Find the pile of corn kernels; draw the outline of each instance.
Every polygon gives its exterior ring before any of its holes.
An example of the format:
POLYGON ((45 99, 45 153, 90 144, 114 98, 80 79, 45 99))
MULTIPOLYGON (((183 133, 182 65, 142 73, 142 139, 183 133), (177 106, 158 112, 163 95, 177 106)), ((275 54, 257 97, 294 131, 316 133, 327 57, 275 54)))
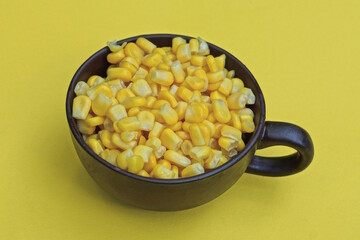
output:
POLYGON ((191 40, 187 43, 185 39, 178 37, 173 38, 171 47, 158 47, 148 40, 141 37, 134 42, 124 43, 120 45, 115 42, 107 43, 111 52, 106 56, 109 64, 106 78, 94 75, 85 82, 81 81, 76 84, 72 115, 77 121, 77 126, 88 146, 103 159, 123 170, 145 177, 164 179, 185 178, 201 174, 221 166, 245 147, 241 134, 254 132, 255 126, 253 120, 254 112, 245 105, 255 103, 255 97, 251 89, 245 87, 243 81, 235 76, 235 71, 225 69, 225 54, 215 57, 210 54, 208 44, 200 38, 191 40))

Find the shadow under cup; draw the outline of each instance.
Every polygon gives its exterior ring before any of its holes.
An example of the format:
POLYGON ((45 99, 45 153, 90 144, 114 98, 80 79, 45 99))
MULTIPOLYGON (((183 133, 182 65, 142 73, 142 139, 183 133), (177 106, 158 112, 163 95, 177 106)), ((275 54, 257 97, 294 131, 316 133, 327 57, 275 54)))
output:
MULTIPOLYGON (((91 177, 105 190, 127 204, 146 209, 159 210, 178 210, 190 208, 203 204, 219 196, 234 184, 245 171, 249 173, 268 176, 283 176, 292 174, 302 171, 311 163, 314 153, 313 143, 308 133, 303 129, 293 124, 281 122, 265 122, 265 104, 263 95, 257 82, 251 73, 241 62, 228 52, 212 44, 208 43, 212 56, 226 55, 226 68, 235 71, 237 77, 243 80, 246 87, 251 88, 256 98, 255 104, 251 105, 254 115, 255 131, 251 134, 245 134, 244 141, 246 145, 244 150, 223 165, 209 172, 189 178, 167 180, 141 177, 122 170, 110 164, 94 153, 85 143, 76 125, 76 121, 72 116, 72 104, 75 96, 74 89, 78 81, 86 81, 92 75, 106 76, 106 70, 109 65, 106 59, 109 49, 105 47, 94 54, 77 70, 71 82, 67 93, 66 104, 66 113, 74 146, 83 165, 91 177), (255 156, 255 150, 275 145, 282 145, 294 148, 296 153, 281 157, 263 157, 255 156)), ((172 38, 180 36, 187 40, 192 39, 186 36, 167 34, 151 34, 133 37, 119 41, 120 44, 124 42, 135 42, 138 37, 144 37, 159 47, 172 45, 172 38)))

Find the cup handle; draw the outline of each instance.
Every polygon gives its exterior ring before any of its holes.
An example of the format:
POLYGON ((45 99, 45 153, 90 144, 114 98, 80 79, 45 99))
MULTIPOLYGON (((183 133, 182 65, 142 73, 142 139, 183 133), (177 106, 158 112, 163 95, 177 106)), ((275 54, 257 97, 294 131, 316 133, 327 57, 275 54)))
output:
POLYGON ((263 136, 258 146, 258 149, 266 148, 271 146, 280 145, 287 146, 295 149, 297 152, 290 155, 278 157, 270 157, 254 156, 249 165, 246 171, 248 173, 267 176, 282 176, 291 175, 299 172, 308 167, 312 160, 314 155, 314 147, 310 135, 302 128, 293 124, 282 122, 278 122, 266 121, 263 136))

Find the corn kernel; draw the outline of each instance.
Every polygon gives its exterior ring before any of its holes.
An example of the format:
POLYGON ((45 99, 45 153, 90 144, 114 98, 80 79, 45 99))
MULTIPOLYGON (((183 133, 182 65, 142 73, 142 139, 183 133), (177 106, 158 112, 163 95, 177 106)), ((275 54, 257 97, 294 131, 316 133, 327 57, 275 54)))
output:
POLYGON ((179 87, 177 92, 176 93, 177 96, 186 102, 189 102, 191 99, 193 95, 193 92, 192 92, 188 89, 185 87, 181 87, 183 86, 179 87))
POLYGON ((146 79, 147 75, 148 75, 148 71, 144 68, 143 67, 139 67, 139 68, 132 78, 131 81, 134 81, 140 79, 146 79))
POLYGON ((229 71, 228 72, 226 75, 227 78, 231 79, 235 77, 235 71, 233 70, 229 71))
POLYGON ((191 57, 190 49, 189 48, 189 44, 183 44, 179 45, 176 52, 176 56, 178 60, 182 63, 189 61, 190 61, 191 57))
POLYGON ((199 43, 197 39, 190 39, 189 44, 189 49, 191 54, 197 54, 199 51, 199 43))
POLYGON ((176 124, 174 123, 178 122, 178 117, 176 111, 167 104, 163 104, 165 105, 162 105, 159 111, 159 115, 163 118, 166 124, 171 125, 176 124))
POLYGON ((180 147, 181 144, 183 140, 172 130, 168 128, 167 128, 163 130, 160 136, 160 138, 162 145, 166 147, 168 149, 175 150, 177 151, 180 147))
POLYGON ((237 147, 238 143, 239 142, 231 138, 221 136, 218 141, 219 146, 226 150, 227 151, 229 151, 237 147))
POLYGON ((171 170, 171 166, 172 166, 170 162, 166 160, 162 159, 160 160, 156 163, 163 165, 168 169, 171 170))
POLYGON ((240 89, 239 92, 241 94, 247 96, 247 102, 245 103, 250 104, 254 104, 255 102, 255 96, 250 88, 248 88, 244 87, 240 89))
POLYGON ((111 140, 114 145, 123 150, 130 149, 134 148, 137 144, 136 141, 126 142, 124 142, 121 138, 120 134, 116 132, 112 134, 111 140))
POLYGON ((219 99, 215 99, 214 101, 213 99, 212 106, 213 110, 215 119, 219 122, 222 123, 226 123, 230 121, 231 120, 231 116, 229 110, 224 101, 219 99))
POLYGON ((154 154, 157 159, 161 158, 164 154, 166 152, 166 148, 164 146, 160 146, 160 148, 154 151, 154 154))
POLYGON ((89 86, 86 82, 82 81, 79 81, 76 85, 74 91, 77 96, 82 95, 86 95, 86 94, 90 87, 89 86))
POLYGON ((147 163, 145 163, 143 168, 147 173, 151 173, 151 172, 157 163, 157 161, 154 154, 151 154, 149 159, 147 163))
POLYGON ((183 101, 179 101, 175 109, 176 112, 178 116, 178 120, 180 121, 184 120, 185 116, 185 113, 188 105, 187 103, 183 101))
POLYGON ((161 134, 165 127, 164 125, 158 122, 155 122, 154 125, 153 129, 150 131, 148 136, 149 138, 154 137, 155 137, 159 138, 161 134))
POLYGON ((244 87, 244 85, 243 81, 238 78, 233 78, 231 79, 232 83, 232 88, 231 93, 235 93, 239 92, 240 89, 244 87))
POLYGON ((190 127, 191 123, 185 121, 184 123, 183 121, 182 128, 183 130, 188 133, 190 132, 190 127))
POLYGON ((253 119, 254 117, 254 112, 249 108, 245 108, 241 109, 238 111, 237 112, 240 116, 243 115, 248 115, 252 117, 253 119))
POLYGON ((111 80, 115 79, 119 79, 125 82, 130 82, 131 78, 132 78, 132 74, 131 73, 128 69, 120 67, 115 67, 113 68, 108 68, 107 73, 108 78, 111 80))
POLYGON ((134 57, 129 56, 125 57, 122 61, 122 62, 126 62, 134 66, 136 70, 138 69, 140 65, 138 61, 134 57))
POLYGON ((119 45, 115 39, 114 41, 108 42, 107 41, 107 45, 111 52, 117 52, 124 48, 126 46, 127 42, 123 42, 122 45, 119 45))
POLYGON ((136 117, 125 117, 127 118, 120 119, 120 120, 116 122, 117 126, 118 127, 120 131, 133 131, 140 130, 141 123, 140 122, 136 117))
POLYGON ((90 110, 91 104, 91 100, 89 97, 82 95, 75 97, 73 101, 73 105, 72 114, 73 118, 78 119, 82 119, 82 120, 86 119, 87 116, 90 110))
POLYGON ((107 111, 112 105, 112 100, 108 98, 108 97, 101 93, 92 101, 91 108, 94 113, 99 116, 105 116, 107 112, 107 111))
POLYGON ((120 136, 121 140, 127 143, 132 142, 130 141, 134 141, 136 140, 138 136, 138 132, 136 131, 122 131, 120 134, 120 136))
POLYGON ((142 97, 134 96, 136 97, 130 97, 126 99, 122 102, 123 106, 127 109, 135 107, 140 107, 145 105, 146 103, 146 98, 142 97))
POLYGON ((174 179, 177 179, 179 176, 179 170, 177 166, 173 165, 172 164, 171 170, 174 174, 174 176, 175 174, 174 179))
POLYGON ((206 58, 206 62, 209 68, 210 72, 214 73, 219 71, 220 69, 218 67, 214 57, 212 55, 208 55, 206 58))
POLYGON ((160 148, 161 146, 161 140, 159 138, 155 137, 153 137, 149 138, 146 142, 146 146, 153 148, 154 151, 160 148))
POLYGON ((248 115, 240 115, 241 124, 242 128, 242 131, 248 133, 254 132, 255 128, 255 125, 252 117, 248 115))
POLYGON ((94 132, 96 128, 97 127, 92 127, 87 125, 85 122, 85 120, 78 119, 77 122, 77 126, 79 130, 82 134, 90 135, 90 134, 94 133, 94 132))
POLYGON ((181 62, 181 66, 184 72, 185 71, 186 71, 188 67, 192 66, 191 65, 190 61, 182 63, 181 62))
POLYGON ((175 54, 176 53, 178 48, 181 44, 185 44, 186 42, 186 40, 180 37, 176 37, 172 39, 172 52, 175 54))
POLYGON ((182 128, 182 123, 183 122, 179 121, 173 125, 166 125, 166 127, 174 131, 174 132, 177 131, 181 130, 182 128))
POLYGON ((171 107, 174 108, 176 107, 178 103, 174 96, 175 95, 173 95, 167 90, 162 90, 164 91, 160 91, 158 95, 158 99, 160 99, 165 100, 169 102, 171 107))
POLYGON ((224 126, 223 126, 221 130, 221 136, 233 139, 238 142, 239 141, 242 139, 242 134, 240 130, 235 128, 236 127, 226 126, 228 125, 224 126))
POLYGON ((129 117, 138 116, 136 115, 140 112, 140 108, 138 107, 133 107, 129 109, 127 114, 129 117))
POLYGON ((199 146, 206 145, 206 143, 203 135, 201 130, 199 126, 199 124, 191 124, 189 128, 189 132, 192 142, 195 146, 199 146))
POLYGON ((160 62, 161 62, 163 58, 160 54, 156 53, 152 53, 154 54, 149 54, 145 56, 142 60, 142 64, 143 64, 148 67, 149 67, 149 68, 158 66, 160 62))
POLYGON ((169 86, 174 82, 174 78, 173 74, 169 71, 159 70, 153 70, 151 74, 151 81, 152 81, 158 84, 165 86, 169 86))
POLYGON ((223 54, 217 57, 215 57, 215 61, 217 65, 217 67, 219 70, 223 70, 225 66, 225 62, 226 58, 225 54, 223 54))
POLYGON ((175 177, 175 173, 171 170, 167 169, 164 165, 160 164, 156 164, 153 170, 151 175, 156 178, 161 179, 174 179, 175 177))
POLYGON ((205 142, 205 145, 208 145, 211 137, 211 132, 210 127, 204 124, 199 124, 199 127, 202 135, 205 142))
POLYGON ((186 110, 185 115, 185 121, 191 123, 200 123, 206 119, 208 115, 208 110, 206 106, 202 103, 196 102, 192 102, 194 103, 189 104, 186 110))
POLYGON ((205 120, 201 123, 207 126, 209 128, 210 132, 210 136, 213 137, 215 133, 216 128, 215 127, 214 123, 211 122, 207 120, 205 120))
POLYGON ((128 171, 134 174, 136 174, 142 169, 144 165, 144 161, 142 157, 133 153, 135 154, 130 157, 129 157, 127 161, 128 161, 128 171))
POLYGON ((190 151, 193 147, 192 143, 190 143, 192 142, 188 140, 184 140, 180 147, 182 152, 184 153, 182 154, 189 155, 190 153, 190 151))
POLYGON ((125 52, 124 49, 122 49, 116 52, 109 53, 107 56, 107 61, 112 64, 116 64, 120 62, 125 56, 125 52))
POLYGON ((226 98, 223 94, 216 90, 214 91, 212 91, 210 95, 211 102, 212 101, 216 99, 220 99, 225 103, 227 103, 227 99, 226 98))
POLYGON ((127 117, 127 113, 126 110, 123 105, 119 104, 114 104, 116 105, 112 105, 108 110, 106 114, 107 117, 113 122, 119 121, 121 119, 127 117))
POLYGON ((168 101, 163 99, 158 99, 160 100, 156 100, 153 105, 152 108, 155 109, 159 109, 165 104, 166 104, 170 105, 170 101, 169 103, 168 101))
POLYGON ((105 129, 101 131, 99 131, 99 133, 100 139, 103 145, 107 148, 108 148, 112 149, 116 147, 112 142, 111 140, 112 136, 112 133, 109 131, 105 129))
POLYGON ((226 96, 227 96, 231 93, 232 87, 232 81, 230 79, 226 78, 221 82, 221 83, 218 89, 218 91, 226 96))
POLYGON ((100 153, 100 157, 101 157, 105 160, 113 165, 117 166, 117 157, 120 153, 121 152, 115 149, 106 149, 100 153))
POLYGON ((189 133, 188 133, 184 131, 176 131, 175 133, 183 140, 190 140, 191 139, 189 133))
POLYGON ((155 54, 156 53, 157 53, 163 56, 167 54, 167 52, 162 48, 156 48, 151 52, 155 54))
POLYGON ((137 115, 137 117, 140 122, 140 129, 146 131, 151 131, 154 125, 155 119, 155 118, 154 114, 149 111, 140 111, 137 115))
POLYGON ((241 139, 238 144, 237 148, 235 149, 239 152, 241 151, 245 148, 245 144, 243 140, 241 139))
POLYGON ((112 92, 109 86, 108 86, 104 84, 101 84, 93 86, 87 91, 87 94, 91 100, 93 100, 101 93, 107 97, 110 98, 112 97, 112 92))
POLYGON ((170 68, 171 64, 170 66, 164 63, 160 63, 157 65, 157 69, 166 71, 170 71, 171 70, 171 66, 170 68))
POLYGON ((150 177, 150 176, 145 170, 141 170, 136 174, 143 177, 150 177))
POLYGON ((177 152, 173 150, 167 150, 164 155, 164 159, 167 160, 173 164, 177 165, 175 166, 185 167, 191 164, 191 163, 190 159, 177 152))
POLYGON ((220 71, 214 72, 209 72, 208 71, 207 76, 209 83, 210 84, 216 83, 222 81, 225 77, 224 73, 221 69, 220 71))
POLYGON ((211 152, 210 156, 205 162, 204 167, 207 169, 213 169, 217 167, 218 165, 218 164, 222 158, 222 152, 217 150, 211 150, 211 152))
POLYGON ((209 113, 207 120, 213 123, 217 122, 216 121, 215 117, 213 112, 209 113))
POLYGON ((204 88, 205 84, 205 80, 203 79, 201 79, 195 76, 187 76, 185 80, 186 84, 193 90, 200 90, 204 88))
POLYGON ((235 112, 234 111, 230 111, 231 117, 231 122, 232 126, 236 128, 237 129, 241 130, 241 123, 239 115, 235 112))
POLYGON ((86 142, 86 143, 93 151, 94 152, 98 155, 104 150, 99 141, 95 139, 88 139, 86 142))
POLYGON ((127 69, 131 74, 132 77, 137 71, 137 68, 132 64, 128 62, 124 61, 121 61, 119 65, 119 67, 127 69))
POLYGON ((152 108, 156 100, 157 100, 156 97, 152 96, 148 96, 146 99, 146 102, 145 107, 148 108, 152 108))
POLYGON ((133 155, 133 151, 130 149, 126 149, 126 150, 122 152, 117 156, 117 160, 116 161, 117 165, 120 169, 127 170, 128 166, 128 159, 133 155))
POLYGON ((207 90, 212 91, 217 90, 220 86, 222 82, 220 80, 219 82, 213 83, 209 83, 208 86, 207 90))
POLYGON ((192 148, 191 148, 189 152, 190 157, 194 159, 206 159, 210 156, 211 150, 209 146, 196 146, 192 148))
POLYGON ((124 49, 125 51, 126 56, 129 56, 134 58, 139 62, 140 62, 144 55, 144 51, 138 46, 134 43, 131 42, 127 44, 124 49))
POLYGON ((103 125, 104 125, 104 129, 105 129, 111 132, 114 132, 113 123, 111 119, 107 118, 105 118, 103 125))
POLYGON ((133 150, 133 152, 136 156, 137 155, 141 156, 144 162, 146 163, 148 162, 151 155, 153 151, 153 149, 152 148, 145 145, 140 145, 136 146, 133 150))
POLYGON ((186 178, 186 177, 190 177, 194 176, 199 175, 205 172, 203 166, 199 163, 195 163, 193 164, 188 166, 183 169, 181 173, 181 177, 186 178))
POLYGON ((238 92, 230 95, 227 99, 227 101, 229 109, 234 110, 238 110, 244 108, 247 102, 248 98, 249 97, 245 94, 240 94, 242 93, 238 92))
POLYGON ((136 41, 136 43, 144 52, 148 54, 152 52, 155 48, 156 50, 156 45, 151 42, 148 40, 142 37, 139 37, 136 41))
POLYGON ((123 88, 125 89, 121 89, 117 92, 116 99, 117 99, 119 103, 123 103, 126 99, 131 97, 135 97, 135 94, 128 88, 123 88))
POLYGON ((210 52, 208 45, 206 42, 207 41, 205 41, 199 37, 197 39, 199 43, 199 50, 198 55, 200 55, 204 56, 209 54, 210 52))
POLYGON ((148 83, 148 82, 143 79, 139 79, 135 81, 134 81, 130 88, 134 94, 138 96, 145 97, 150 96, 152 93, 152 91, 148 83))

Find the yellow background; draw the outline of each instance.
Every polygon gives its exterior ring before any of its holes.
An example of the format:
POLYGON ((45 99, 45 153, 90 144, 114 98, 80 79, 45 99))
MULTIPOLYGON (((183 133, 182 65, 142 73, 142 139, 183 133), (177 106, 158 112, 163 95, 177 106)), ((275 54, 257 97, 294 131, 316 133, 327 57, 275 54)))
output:
MULTIPOLYGON (((360 214, 359 97, 360 13, 359 1, 194 1, 88 1, 2 1, 0 3, 0 82, 0 124, 0 239, 360 239, 360 214), (227 192, 212 202, 190 210, 175 212, 152 212, 125 206, 100 189, 87 174, 78 159, 72 144, 65 116, 65 97, 68 85, 77 68, 93 53, 104 46, 108 40, 120 39, 146 33, 178 33, 193 36, 200 36, 232 53, 247 65, 258 81, 264 93, 267 105, 267 119, 292 122, 308 130, 314 141, 315 157, 310 167, 300 174, 279 178, 262 177, 246 174, 227 192)), ((281 154, 285 149, 271 149, 268 154, 281 154)))

